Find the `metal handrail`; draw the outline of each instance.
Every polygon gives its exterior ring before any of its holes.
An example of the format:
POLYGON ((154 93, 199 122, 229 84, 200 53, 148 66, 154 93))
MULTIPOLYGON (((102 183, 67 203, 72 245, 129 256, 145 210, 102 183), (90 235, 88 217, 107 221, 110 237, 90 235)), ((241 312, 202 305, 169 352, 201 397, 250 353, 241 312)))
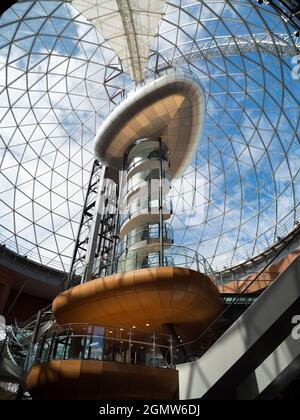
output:
MULTIPOLYGON (((255 253, 252 246, 243 251, 243 256, 240 256, 236 262, 229 258, 218 261, 218 263, 214 265, 214 271, 218 273, 231 268, 233 265, 237 267, 244 264, 248 261, 254 258, 262 253, 267 251, 275 242, 274 238, 277 237, 279 243, 284 240, 284 237, 290 234, 297 223, 297 219, 300 223, 300 207, 296 208, 292 212, 291 217, 288 217, 284 224, 277 228, 275 232, 273 227, 269 229, 262 234, 257 238, 255 248, 255 253), (259 248, 261 249, 259 252, 259 248)), ((246 247, 248 243, 254 242, 253 241, 249 241, 242 244, 240 248, 246 247)))
MULTIPOLYGON (((148 200, 145 196, 144 198, 139 197, 135 199, 135 201, 123 207, 121 214, 122 216, 121 223, 123 224, 127 219, 131 219, 135 217, 141 212, 147 212, 151 214, 159 214, 159 209, 158 198, 148 200)), ((168 196, 163 199, 162 207, 163 213, 169 216, 173 214, 173 207, 172 200, 168 196)))
MULTIPOLYGON (((151 155, 152 153, 153 155, 153 151, 149 151, 139 152, 138 156, 135 156, 128 164, 127 171, 129 172, 134 168, 143 162, 145 162, 151 160, 158 160, 160 156, 159 153, 159 149, 157 149, 157 156, 151 155)), ((168 162, 168 156, 163 155, 163 160, 164 162, 168 162)))
MULTIPOLYGON (((164 258, 163 265, 160 265, 159 250, 146 247, 125 251, 107 264, 101 266, 101 271, 95 265, 94 270, 94 275, 88 281, 98 278, 102 278, 109 275, 119 272, 126 272, 143 268, 150 268, 163 266, 185 268, 200 272, 210 277, 215 284, 213 269, 205 258, 196 251, 186 247, 168 244, 164 245, 164 258), (140 264, 140 260, 142 256, 146 257, 151 253, 149 262, 144 261, 144 263, 140 264)), ((86 265, 83 265, 74 275, 66 285, 64 290, 83 283, 83 277, 86 265)))
MULTIPOLYGON (((120 241, 117 247, 118 248, 117 252, 120 257, 124 252, 134 245, 135 245, 139 242, 144 241, 150 241, 150 242, 155 240, 159 241, 160 237, 160 228, 159 223, 153 224, 148 223, 148 224, 139 228, 135 229, 131 231, 126 235, 125 239, 121 240, 120 241)), ((173 244, 174 240, 174 232, 172 226, 168 223, 165 222, 163 225, 163 240, 173 244)))
POLYGON ((180 267, 194 270, 205 274, 209 276, 213 279, 213 271, 206 259, 194 250, 183 246, 171 245, 164 245, 164 261, 162 266, 160 263, 159 254, 159 250, 152 250, 147 247, 125 251, 111 262, 105 266, 105 275, 115 273, 120 271, 125 272, 143 268, 147 268, 163 266, 180 267), (142 257, 144 259, 141 264, 142 257))
MULTIPOLYGON (((35 314, 31 316, 31 317, 24 321, 19 325, 17 323, 17 318, 15 321, 16 326, 20 329, 28 329, 29 325, 33 322, 35 325, 36 318, 36 314, 35 314)), ((51 317, 53 317, 52 310, 52 303, 41 310, 43 315, 48 315, 51 317)))
MULTIPOLYGON (((43 256, 43 261, 48 261, 45 265, 38 262, 40 259, 38 254, 33 252, 27 248, 20 246, 16 247, 15 241, 13 241, 0 234, 0 241, 2 246, 7 248, 9 251, 17 253, 21 257, 20 252, 24 254, 23 258, 28 256, 28 260, 33 262, 43 267, 47 267, 60 271, 61 266, 58 262, 57 264, 51 259, 43 256), (58 268, 54 268, 56 264, 58 268)), ((224 271, 224 265, 229 269, 233 264, 236 266, 242 265, 260 253, 253 253, 253 246, 247 250, 243 251, 243 255, 234 261, 228 258, 221 260, 216 264, 213 264, 215 274, 224 271)), ((291 213, 291 218, 287 216, 283 219, 287 219, 285 223, 276 230, 276 235, 278 236, 289 234, 297 218, 300 219, 300 209, 298 205, 291 213)), ((274 230, 273 227, 268 230, 259 236, 256 242, 256 249, 260 246, 263 252, 269 248, 271 243, 274 243, 274 230), (264 239, 260 240, 263 236, 264 234, 264 239), (270 230, 272 234, 269 234, 270 230)), ((70 264, 65 264, 65 269, 64 274, 70 268, 70 264)), ((240 248, 247 246, 245 242, 240 248)), ((171 207, 171 213, 173 213, 173 209, 171 207)), ((68 258, 70 256, 64 256, 68 258)))
MULTIPOLYGON (((44 254, 41 258, 39 253, 35 252, 28 248, 21 245, 17 246, 15 241, 11 240, 0 234, 0 238, 1 246, 6 248, 10 251, 15 253, 21 258, 28 259, 29 262, 32 262, 42 267, 46 267, 51 270, 52 269, 58 271, 62 273, 66 273, 68 267, 66 264, 64 267, 64 272, 62 269, 62 264, 57 262, 52 258, 46 257, 44 254), (42 258, 43 264, 41 261, 42 258)), ((67 254, 62 256, 66 258, 70 258, 67 254)), ((31 244, 33 249, 35 245, 31 244)), ((17 237, 19 235, 14 235, 17 237)))
POLYGON ((172 351, 173 342, 172 337, 166 334, 159 334, 146 330, 106 327, 82 323, 78 324, 70 324, 60 325, 49 335, 47 331, 41 336, 32 356, 28 369, 34 364, 52 360, 75 360, 79 359, 88 360, 112 360, 118 362, 143 364, 148 366, 174 368, 173 357, 172 359, 173 349, 172 351), (134 363, 131 356, 134 351, 134 363), (137 363, 137 355, 140 362, 137 363))

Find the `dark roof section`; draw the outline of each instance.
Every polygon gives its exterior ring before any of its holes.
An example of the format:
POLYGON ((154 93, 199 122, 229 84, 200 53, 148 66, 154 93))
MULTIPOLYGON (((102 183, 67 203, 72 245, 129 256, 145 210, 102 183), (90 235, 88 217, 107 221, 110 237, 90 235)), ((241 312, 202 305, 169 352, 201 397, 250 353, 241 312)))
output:
POLYGON ((8 9, 13 5, 16 3, 17 3, 18 0, 16 0, 10 1, 12 0, 8 1, 10 0, 2 2, 1 1, 0 8, 0 16, 8 9))

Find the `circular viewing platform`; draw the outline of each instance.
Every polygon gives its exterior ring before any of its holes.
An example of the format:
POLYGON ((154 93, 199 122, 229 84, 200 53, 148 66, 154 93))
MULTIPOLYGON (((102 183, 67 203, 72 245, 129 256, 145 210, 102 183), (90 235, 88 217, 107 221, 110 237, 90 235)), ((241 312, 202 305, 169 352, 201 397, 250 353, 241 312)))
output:
POLYGON ((209 277, 191 269, 171 266, 165 267, 145 268, 131 271, 113 274, 102 278, 98 278, 69 289, 57 296, 53 302, 53 310, 56 321, 60 324, 73 323, 81 323, 107 325, 118 327, 144 329, 147 323, 153 332, 160 333, 165 333, 169 331, 168 327, 172 324, 173 334, 180 336, 185 341, 198 337, 205 328, 223 310, 223 302, 218 290, 209 277))
POLYGON ((170 165, 169 172, 172 178, 180 175, 189 163, 197 148, 203 126, 205 107, 205 96, 199 80, 189 73, 176 69, 137 90, 116 107, 104 122, 96 136, 94 143, 95 153, 98 159, 105 165, 112 167, 117 170, 122 170, 123 158, 130 146, 137 140, 145 138, 160 138, 170 151, 170 165))
POLYGON ((42 334, 36 347, 32 366, 26 378, 26 386, 33 398, 38 400, 57 399, 89 399, 93 400, 114 399, 143 399, 147 396, 156 399, 176 399, 178 395, 178 372, 174 369, 173 356, 174 341, 170 335, 152 333, 150 328, 142 330, 111 327, 103 327, 98 325, 78 324, 58 325, 42 334))

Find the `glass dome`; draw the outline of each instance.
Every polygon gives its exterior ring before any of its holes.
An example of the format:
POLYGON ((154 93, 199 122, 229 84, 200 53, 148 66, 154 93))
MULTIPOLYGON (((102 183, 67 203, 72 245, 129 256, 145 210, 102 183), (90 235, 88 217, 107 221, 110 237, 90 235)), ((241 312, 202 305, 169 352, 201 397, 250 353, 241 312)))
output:
MULTIPOLYGON (((206 95, 206 112, 204 128, 197 153, 182 178, 173 183, 173 214, 174 244, 191 248, 203 255, 216 271, 237 264, 261 252, 290 231, 299 217, 300 179, 299 113, 300 83, 295 77, 293 57, 299 53, 293 30, 269 7, 249 0, 213 1, 172 0, 167 2, 165 12, 152 46, 146 70, 147 79, 153 78, 158 71, 168 67, 182 67, 191 71, 200 79, 206 95)), ((19 1, 0 17, 0 200, 0 240, 9 248, 42 264, 68 271, 70 263, 93 159, 93 139, 98 128, 116 104, 135 86, 129 75, 124 72, 119 58, 102 36, 77 10, 63 1, 19 1)))

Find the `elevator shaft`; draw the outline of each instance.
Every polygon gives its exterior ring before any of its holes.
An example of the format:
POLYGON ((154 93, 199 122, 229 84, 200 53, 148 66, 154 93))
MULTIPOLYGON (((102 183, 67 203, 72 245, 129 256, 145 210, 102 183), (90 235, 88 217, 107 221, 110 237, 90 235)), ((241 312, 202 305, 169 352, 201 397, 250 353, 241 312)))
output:
POLYGON ((145 138, 137 141, 132 144, 124 157, 125 183, 120 200, 124 205, 121 211, 120 222, 118 258, 121 262, 118 266, 117 272, 154 266, 164 266, 166 262, 164 256, 164 249, 171 245, 173 241, 172 229, 166 222, 171 216, 171 204, 168 198, 171 178, 168 172, 170 165, 168 148, 164 145, 160 139, 145 138))

